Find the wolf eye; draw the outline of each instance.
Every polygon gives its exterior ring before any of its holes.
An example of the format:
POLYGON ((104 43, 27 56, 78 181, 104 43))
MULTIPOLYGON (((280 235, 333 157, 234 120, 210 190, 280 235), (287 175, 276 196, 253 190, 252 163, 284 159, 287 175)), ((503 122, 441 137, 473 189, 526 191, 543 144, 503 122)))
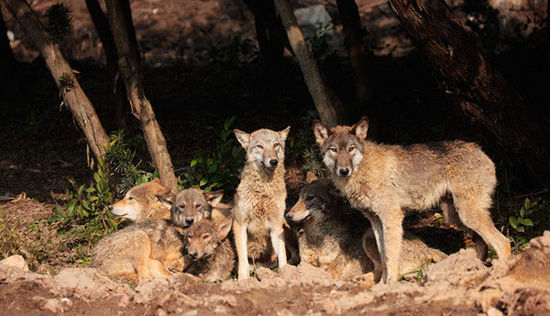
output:
POLYGON ((206 240, 210 238, 210 235, 204 235, 203 238, 203 240, 206 240))
POLYGON ((336 151, 338 150, 334 147, 329 148, 330 151, 334 153, 338 152, 336 151))
POLYGON ((180 206, 179 204, 179 208, 184 209, 185 208, 185 204, 181 204, 180 206))
POLYGON ((277 148, 281 145, 279 143, 275 143, 274 146, 274 148, 277 148))
POLYGON ((195 208, 199 208, 202 206, 200 204, 196 204, 195 207, 195 208))
POLYGON ((349 148, 349 152, 351 152, 355 150, 357 148, 354 146, 350 146, 349 148))
POLYGON ((128 200, 133 200, 134 198, 130 196, 129 198, 128 196, 128 200))
POLYGON ((312 201, 314 198, 314 196, 307 196, 306 199, 306 201, 312 201))
POLYGON ((265 148, 261 145, 257 145, 256 147, 260 149, 261 149, 265 148))

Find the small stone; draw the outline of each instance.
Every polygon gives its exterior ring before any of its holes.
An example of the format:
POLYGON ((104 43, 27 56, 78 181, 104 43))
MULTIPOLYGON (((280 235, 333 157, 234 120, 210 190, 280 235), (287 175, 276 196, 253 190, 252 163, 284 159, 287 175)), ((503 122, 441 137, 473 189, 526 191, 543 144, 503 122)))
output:
POLYGON ((4 264, 5 265, 22 269, 25 271, 29 271, 29 270, 24 258, 20 255, 13 255, 11 256, 6 258, 0 261, 0 264, 4 264))

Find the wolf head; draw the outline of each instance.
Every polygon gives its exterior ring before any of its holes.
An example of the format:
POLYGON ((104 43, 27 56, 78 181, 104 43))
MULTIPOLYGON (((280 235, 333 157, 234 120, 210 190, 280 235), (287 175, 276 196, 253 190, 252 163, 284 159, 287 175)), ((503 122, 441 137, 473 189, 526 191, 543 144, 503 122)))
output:
POLYGON ((162 218, 169 219, 169 206, 163 203, 161 199, 162 195, 170 193, 170 190, 162 186, 158 178, 157 178, 147 183, 144 183, 134 187, 127 192, 123 199, 109 207, 111 213, 116 216, 121 218, 125 218, 135 222, 151 218, 157 219, 162 218))
POLYGON ((190 227, 186 232, 186 244, 185 248, 189 256, 194 260, 199 260, 205 257, 207 257, 213 254, 220 243, 222 241, 226 238, 231 229, 232 223, 232 216, 227 216, 217 221, 213 219, 202 219, 190 227))
POLYGON ((162 200, 171 206, 170 211, 170 216, 173 223, 178 226, 186 228, 199 221, 204 218, 210 218, 212 208, 217 206, 221 201, 223 197, 223 190, 212 192, 203 192, 201 189, 191 189, 183 190, 176 194, 166 194, 162 196, 162 200))
POLYGON ((293 222, 299 222, 310 219, 316 222, 331 215, 334 197, 328 180, 319 180, 312 174, 308 174, 308 182, 300 191, 298 200, 296 203, 286 215, 287 219, 293 222))
POLYGON ((237 129, 234 130, 237 139, 245 150, 246 150, 248 162, 257 164, 260 168, 275 169, 279 164, 284 162, 284 148, 286 139, 290 130, 290 126, 280 132, 276 132, 268 129, 261 129, 249 134, 237 129))
POLYGON ((320 144, 323 161, 329 170, 340 177, 349 177, 357 170, 363 158, 364 152, 364 142, 366 138, 369 122, 367 117, 363 117, 359 122, 352 126, 339 126, 329 129, 319 120, 314 120, 313 129, 317 143, 320 144))

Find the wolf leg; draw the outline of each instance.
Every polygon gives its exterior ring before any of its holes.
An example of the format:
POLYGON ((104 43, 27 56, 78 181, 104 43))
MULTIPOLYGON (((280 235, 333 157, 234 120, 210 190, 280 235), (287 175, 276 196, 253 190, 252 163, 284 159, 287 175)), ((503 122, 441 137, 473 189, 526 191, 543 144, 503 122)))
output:
POLYGON ((284 233, 283 229, 282 224, 275 223, 271 223, 270 231, 270 235, 273 248, 278 259, 278 264, 279 270, 287 264, 286 250, 284 239, 284 233))
POLYGON ((247 242, 247 223, 239 223, 236 219, 233 223, 233 230, 235 242, 238 258, 238 280, 243 280, 249 278, 249 268, 247 242))
POLYGON ((384 208, 382 212, 377 212, 380 218, 380 221, 382 225, 382 246, 384 257, 383 255, 385 270, 384 269, 383 279, 384 283, 389 284, 397 283, 399 276, 399 266, 401 254, 403 231, 402 225, 403 217, 402 210, 398 207, 392 206, 384 208))

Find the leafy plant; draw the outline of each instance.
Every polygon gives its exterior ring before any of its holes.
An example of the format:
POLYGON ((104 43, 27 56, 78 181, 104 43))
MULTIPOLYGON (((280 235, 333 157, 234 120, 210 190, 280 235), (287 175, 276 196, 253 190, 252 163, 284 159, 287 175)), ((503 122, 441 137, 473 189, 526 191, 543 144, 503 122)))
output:
POLYGON ((180 177, 179 185, 183 188, 188 187, 198 187, 206 191, 222 189, 227 192, 233 191, 239 181, 239 169, 242 163, 242 158, 243 151, 241 147, 236 145, 234 137, 232 137, 232 125, 237 117, 233 116, 225 121, 216 148, 211 156, 206 156, 202 155, 192 160, 186 170, 180 177))
POLYGON ((508 221, 512 230, 508 229, 508 236, 511 241, 516 253, 528 246, 530 239, 525 234, 534 224, 532 220, 528 217, 531 215, 538 209, 537 207, 538 201, 532 201, 528 198, 526 198, 523 204, 515 215, 510 216, 508 221))

